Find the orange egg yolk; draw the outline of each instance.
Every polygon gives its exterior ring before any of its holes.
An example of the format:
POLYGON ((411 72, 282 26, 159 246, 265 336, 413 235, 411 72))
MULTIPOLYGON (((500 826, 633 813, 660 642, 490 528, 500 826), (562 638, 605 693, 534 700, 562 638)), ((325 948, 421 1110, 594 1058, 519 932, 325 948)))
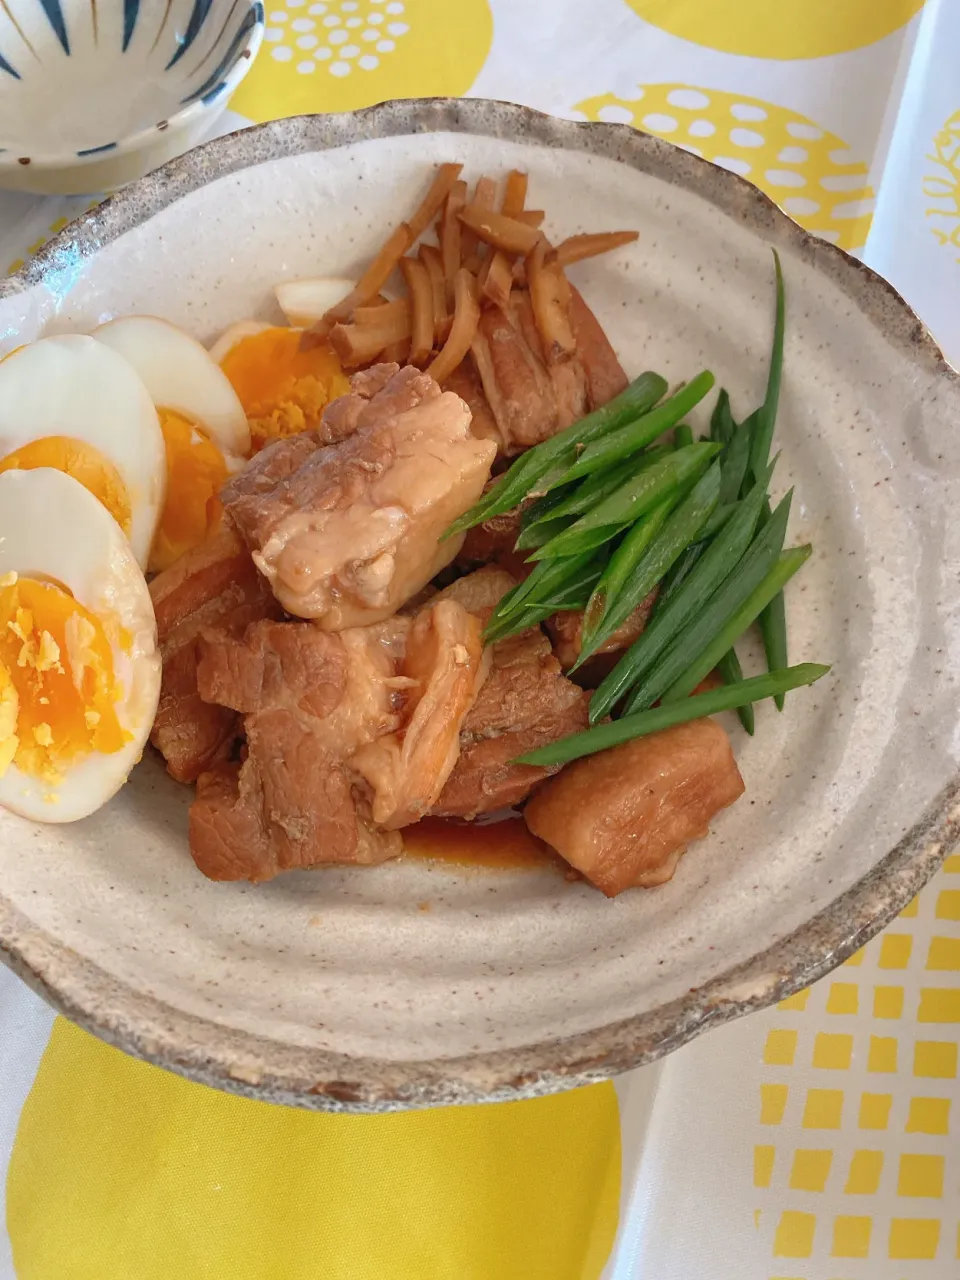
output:
POLYGON ((159 409, 158 414, 166 448, 167 474, 167 498, 150 554, 149 571, 158 573, 169 567, 186 552, 200 544, 217 525, 222 510, 218 494, 228 478, 228 469, 223 455, 216 445, 187 419, 170 409, 159 409))
POLYGON ((116 705, 121 692, 115 679, 112 650, 103 622, 78 603, 68 591, 53 584, 11 574, 0 580, 0 777, 13 762, 19 770, 54 786, 63 780, 64 772, 94 752, 106 754, 116 752, 130 739, 118 720, 116 705))
POLYGON ((243 339, 230 349, 220 364, 237 393, 249 420, 254 452, 272 440, 316 428, 329 401, 348 392, 349 384, 335 353, 326 341, 307 347, 301 347, 301 330, 274 327, 243 339))
POLYGON ((0 459, 0 473, 15 469, 30 470, 40 468, 51 468, 69 475, 94 495, 111 514, 126 534, 130 533, 131 505, 125 485, 114 465, 94 447, 84 442, 67 437, 51 436, 33 441, 0 459))

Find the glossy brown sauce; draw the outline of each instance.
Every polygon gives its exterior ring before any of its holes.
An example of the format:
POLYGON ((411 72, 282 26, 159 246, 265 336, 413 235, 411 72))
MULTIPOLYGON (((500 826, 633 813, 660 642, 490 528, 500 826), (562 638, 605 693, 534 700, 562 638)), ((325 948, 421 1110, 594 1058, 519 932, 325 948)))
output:
POLYGON ((479 823, 437 818, 426 818, 403 831, 404 857, 488 869, 511 869, 518 870, 549 869, 564 874, 571 870, 550 847, 532 835, 521 817, 513 815, 494 822, 479 823))

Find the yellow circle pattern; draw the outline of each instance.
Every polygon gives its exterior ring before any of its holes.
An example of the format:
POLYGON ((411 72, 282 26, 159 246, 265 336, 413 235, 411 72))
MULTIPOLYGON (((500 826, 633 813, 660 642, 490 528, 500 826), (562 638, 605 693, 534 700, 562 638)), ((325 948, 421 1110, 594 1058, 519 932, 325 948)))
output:
POLYGON ((300 113, 350 111, 388 99, 427 96, 460 96, 469 89, 487 57, 492 39, 492 17, 486 0, 342 0, 267 0, 265 41, 258 58, 231 101, 233 110, 257 122, 300 113))
POLYGON ((532 1101, 370 1116, 316 1114, 225 1095, 134 1060, 58 1018, 21 1118, 7 1176, 7 1223, 18 1280, 454 1280, 599 1280, 617 1228, 620 1169, 620 1124, 615 1090, 610 1082, 532 1101))
POLYGON ((904 26, 922 7, 925 0, 626 0, 633 10, 647 22, 683 39, 726 53, 778 60, 817 58, 846 52, 872 44, 904 26))
POLYGON ((939 244, 960 250, 960 111, 956 111, 946 122, 934 137, 932 150, 925 156, 932 169, 923 177, 923 193, 935 203, 925 210, 926 216, 934 220, 931 224, 931 231, 939 244))
POLYGON ((867 166, 852 156, 841 139, 794 111, 748 96, 676 84, 652 84, 637 89, 637 97, 630 101, 608 93, 579 102, 576 108, 590 120, 625 123, 664 138, 748 178, 779 204, 781 208, 808 230, 850 250, 864 247, 872 216, 867 166))

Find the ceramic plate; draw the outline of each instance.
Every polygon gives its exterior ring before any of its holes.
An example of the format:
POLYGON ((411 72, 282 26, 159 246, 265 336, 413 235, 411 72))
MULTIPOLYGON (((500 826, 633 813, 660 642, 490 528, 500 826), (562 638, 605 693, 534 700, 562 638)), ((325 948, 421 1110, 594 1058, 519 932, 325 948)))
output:
POLYGON ((0 947, 17 972, 74 1019, 120 1047, 207 1083, 302 1106, 376 1108, 523 1096, 585 1082, 652 1060, 714 1023, 766 1004, 813 980, 854 951, 920 888, 956 836, 960 529, 950 518, 960 496, 960 388, 916 317, 886 283, 827 243, 810 238, 742 179, 626 126, 564 123, 518 107, 479 101, 390 103, 355 115, 290 119, 215 141, 134 185, 65 231, 23 272, 0 286, 0 332, 4 349, 48 331, 85 330, 119 312, 161 313, 207 341, 236 318, 275 316, 271 285, 284 277, 356 272, 422 190, 435 161, 462 159, 470 176, 517 166, 531 173, 531 205, 548 209, 552 234, 636 225, 642 237, 626 251, 573 269, 631 374, 653 367, 675 381, 711 367, 743 414, 761 401, 772 322, 772 245, 783 255, 789 315, 777 485, 797 484, 791 537, 814 542, 815 556, 788 594, 793 659, 833 662, 831 676, 788 697, 785 715, 764 704, 754 740, 730 726, 748 793, 683 860, 668 886, 611 900, 548 872, 466 872, 420 861, 292 874, 260 887, 206 882, 186 850, 187 793, 148 758, 119 797, 92 819, 71 827, 39 827, 0 815, 0 947))

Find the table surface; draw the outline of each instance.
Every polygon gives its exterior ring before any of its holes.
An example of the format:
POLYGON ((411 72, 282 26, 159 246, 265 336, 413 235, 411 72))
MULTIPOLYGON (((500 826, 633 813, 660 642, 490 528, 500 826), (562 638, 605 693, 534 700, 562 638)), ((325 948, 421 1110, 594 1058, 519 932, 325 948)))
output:
MULTIPOLYGON (((884 933, 808 992, 703 1037, 658 1065, 565 1098, 421 1116, 372 1118, 307 1116, 228 1099, 123 1058, 59 1020, 9 974, 0 974, 0 1167, 7 1172, 6 1231, 0 1229, 0 1278, 143 1280, 178 1273, 190 1276, 476 1277, 480 1280, 629 1280, 942 1280, 960 1275, 960 1147, 950 1131, 957 1092, 960 1003, 960 856, 951 856, 931 883, 884 933), (398 1199, 371 1244, 368 1212, 340 1207, 329 1178, 321 1186, 330 1219, 309 1255, 270 1234, 276 1198, 245 1208, 235 1171, 253 1144, 264 1176, 274 1147, 277 1168, 308 1186, 320 1160, 344 1173, 358 1157, 366 1184, 393 1160, 433 1177, 433 1203, 421 1231, 422 1204, 398 1199), (477 1216, 455 1229, 437 1224, 464 1189, 436 1163, 448 1140, 464 1169, 511 1192, 490 1205, 474 1187, 477 1216), (518 1190, 539 1182, 545 1191, 535 1203, 518 1190), (562 1154, 545 1154, 556 1133, 562 1154), (222 1165, 203 1164, 213 1149, 222 1165)), ((889 278, 930 326, 949 358, 960 360, 960 96, 955 54, 960 38, 959 0, 737 0, 456 0, 272 0, 263 51, 231 104, 223 129, 303 111, 352 109, 392 96, 450 94, 512 99, 565 117, 630 123, 679 143, 754 180, 805 226, 858 254, 889 278)), ((0 270, 13 269, 92 199, 34 199, 0 193, 0 270)))

